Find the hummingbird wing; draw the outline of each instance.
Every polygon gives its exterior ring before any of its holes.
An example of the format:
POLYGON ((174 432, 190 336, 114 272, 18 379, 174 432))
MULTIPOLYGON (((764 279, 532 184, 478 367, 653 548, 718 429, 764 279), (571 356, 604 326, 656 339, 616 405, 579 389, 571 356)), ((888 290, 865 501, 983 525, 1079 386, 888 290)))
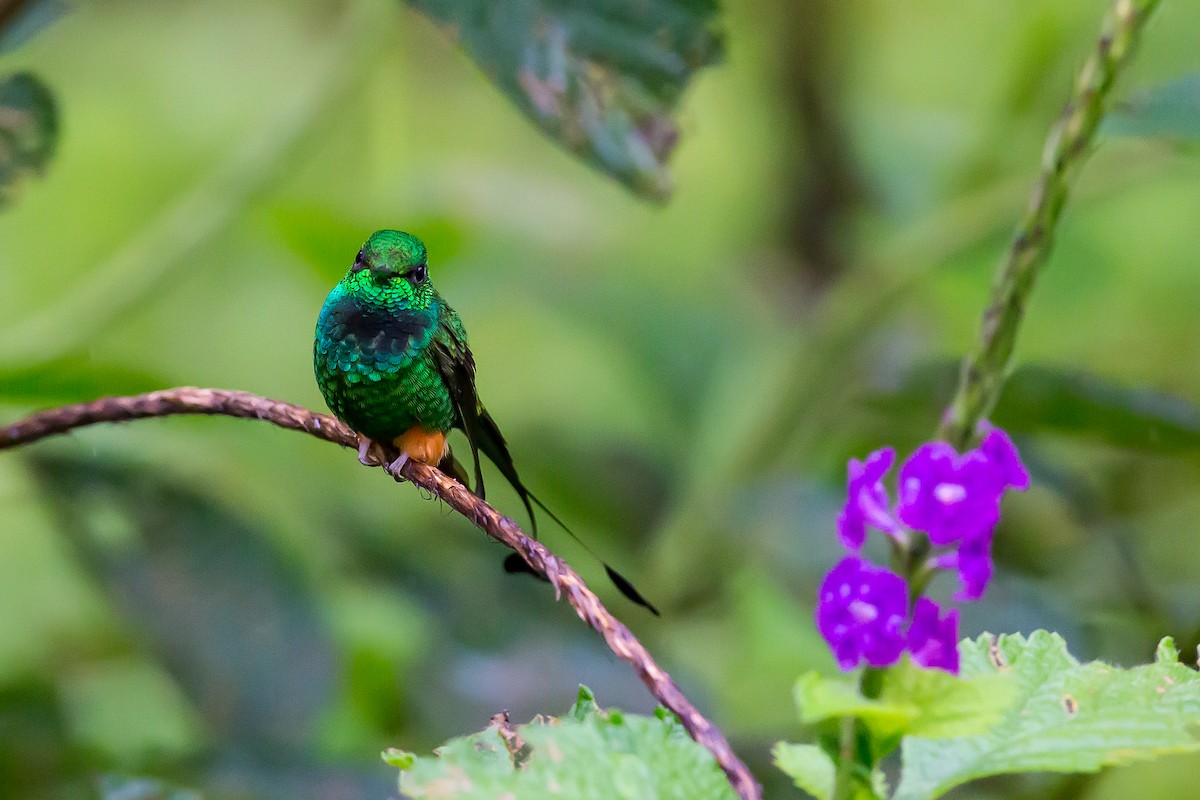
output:
POLYGON ((521 481, 506 443, 496 423, 479 401, 475 385, 475 362, 467 343, 465 331, 457 314, 447 306, 443 310, 440 323, 432 342, 434 360, 454 402, 460 427, 466 435, 472 451, 475 470, 475 495, 485 498, 480 451, 494 464, 520 497, 530 517, 532 531, 536 537, 537 525, 532 503, 537 501, 521 481))
MULTIPOLYGON (((520 497, 529 515, 533 537, 537 538, 537 524, 533 506, 537 506, 603 565, 606 574, 620 592, 633 602, 646 608, 657 616, 659 612, 632 584, 591 549, 522 483, 504 438, 494 420, 479 401, 475 385, 475 365, 460 318, 449 306, 444 306, 439 327, 435 333, 431 345, 435 362, 450 392, 457 411, 461 429, 466 433, 475 463, 476 495, 484 499, 484 488, 479 455, 481 451, 499 470, 520 497)), ((505 560, 505 569, 510 572, 534 572, 515 552, 505 560)), ((461 466, 453 462, 462 474, 461 466)))

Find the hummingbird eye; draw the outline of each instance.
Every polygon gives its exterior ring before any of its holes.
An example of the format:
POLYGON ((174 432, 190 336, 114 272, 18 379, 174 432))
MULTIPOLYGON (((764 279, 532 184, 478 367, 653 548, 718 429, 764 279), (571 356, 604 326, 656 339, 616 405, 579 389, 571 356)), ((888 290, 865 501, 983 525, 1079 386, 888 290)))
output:
POLYGON ((425 263, 421 263, 410 270, 408 274, 414 286, 422 283, 426 280, 427 274, 427 266, 425 263))

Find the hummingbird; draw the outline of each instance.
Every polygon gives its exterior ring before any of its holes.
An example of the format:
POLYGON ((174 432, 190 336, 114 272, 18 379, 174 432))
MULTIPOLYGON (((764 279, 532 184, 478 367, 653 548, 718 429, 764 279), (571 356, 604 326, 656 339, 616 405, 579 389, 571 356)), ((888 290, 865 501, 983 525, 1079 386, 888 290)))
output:
MULTIPOLYGON (((401 454, 389 466, 395 472, 409 460, 436 466, 484 500, 485 492, 481 454, 491 461, 519 496, 530 518, 532 533, 537 536, 536 505, 595 557, 593 552, 523 484, 498 425, 479 400, 475 382, 475 363, 461 318, 436 290, 430 278, 426 246, 414 235, 396 230, 378 230, 367 239, 347 273, 330 292, 318 316, 314 342, 314 369, 318 387, 332 412, 359 435, 359 460, 370 465, 368 456, 374 443, 392 444, 401 454), (447 436, 453 428, 465 433, 474 466, 474 485, 453 453, 447 436)), ((628 599, 658 615, 658 611, 622 576, 597 556, 611 581, 628 599)), ((520 557, 512 553, 504 563, 508 572, 531 571, 520 557)))

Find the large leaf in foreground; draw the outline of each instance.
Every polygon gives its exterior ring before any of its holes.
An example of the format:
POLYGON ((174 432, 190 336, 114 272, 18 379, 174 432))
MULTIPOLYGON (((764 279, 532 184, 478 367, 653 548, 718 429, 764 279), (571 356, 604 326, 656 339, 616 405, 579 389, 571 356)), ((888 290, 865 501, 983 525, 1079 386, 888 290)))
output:
POLYGON ((696 71, 720 57, 720 40, 712 28, 717 12, 716 0, 522 0, 408 0, 411 4, 444 25, 486 73, 531 119, 566 148, 639 193, 660 200, 670 195, 671 183, 667 162, 679 136, 673 113, 680 96, 696 71))
POLYGON ((0 78, 0 209, 12 202, 25 178, 43 173, 54 152, 58 131, 58 121, 56 107, 51 93, 37 78, 28 73, 17 73, 0 78))
POLYGON ((733 800, 736 795, 710 753, 690 738, 675 717, 661 710, 654 716, 627 714, 615 709, 600 710, 589 690, 581 688, 579 700, 563 718, 539 718, 514 728, 495 725, 473 735, 453 739, 437 749, 435 758, 392 750, 385 754, 385 760, 401 769, 400 790, 407 797, 446 800, 480 800, 509 797, 531 800, 546 798, 656 800, 733 800))
POLYGON ((960 644, 963 677, 1009 674, 1019 695, 1003 719, 985 733, 965 737, 936 739, 908 736, 902 743, 903 769, 895 800, 920 800, 937 797, 954 787, 982 777, 1008 773, 1049 772, 1093 772, 1103 767, 1170 754, 1200 750, 1200 675, 1179 662, 1172 640, 1163 640, 1154 663, 1125 670, 1099 662, 1080 664, 1067 651, 1064 641, 1058 635, 1039 630, 1030 636, 1006 635, 994 640, 989 634, 960 644))

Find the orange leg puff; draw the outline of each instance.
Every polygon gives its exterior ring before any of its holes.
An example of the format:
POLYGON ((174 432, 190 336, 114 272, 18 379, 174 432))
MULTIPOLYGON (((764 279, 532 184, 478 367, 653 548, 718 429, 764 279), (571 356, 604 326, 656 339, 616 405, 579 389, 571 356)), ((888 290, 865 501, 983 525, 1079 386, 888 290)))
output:
POLYGON ((437 431, 431 431, 417 425, 394 439, 393 443, 401 452, 400 458, 392 464, 393 469, 399 469, 408 459, 436 466, 448 452, 448 442, 445 432, 437 431))

